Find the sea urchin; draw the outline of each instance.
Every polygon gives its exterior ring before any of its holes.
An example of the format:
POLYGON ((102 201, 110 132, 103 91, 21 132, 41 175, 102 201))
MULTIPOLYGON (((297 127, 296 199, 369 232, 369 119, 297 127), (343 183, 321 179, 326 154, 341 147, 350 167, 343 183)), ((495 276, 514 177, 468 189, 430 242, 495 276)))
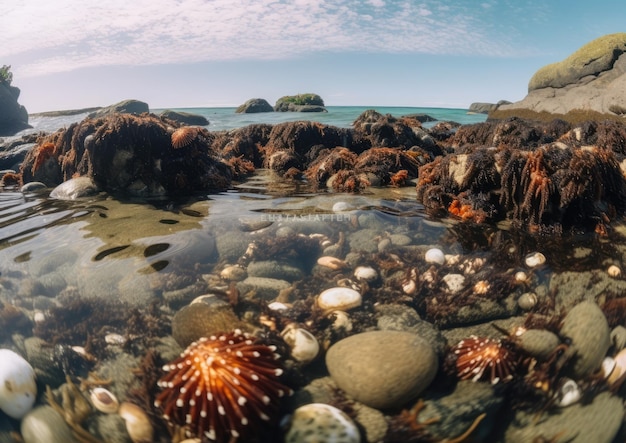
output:
POLYGON ((276 347, 257 343, 257 339, 239 330, 228 333, 200 339, 192 344, 176 359, 162 368, 167 372, 158 382, 158 386, 164 389, 155 399, 155 407, 159 408, 168 422, 184 427, 188 435, 215 441, 234 441, 238 438, 256 432, 255 425, 262 421, 268 422, 276 418, 280 398, 292 391, 277 380, 283 371, 278 362, 279 355, 275 353, 276 347))
POLYGON ((457 374, 460 379, 476 381, 487 378, 494 384, 503 381, 508 381, 512 379, 517 365, 517 359, 514 353, 505 346, 501 340, 496 340, 484 337, 478 337, 473 335, 468 338, 460 341, 451 351, 457 356, 456 362, 457 374))
POLYGON ((174 149, 179 149, 188 146, 197 138, 200 133, 200 131, 198 127, 183 126, 183 127, 177 129, 172 133, 171 138, 171 142, 174 149))

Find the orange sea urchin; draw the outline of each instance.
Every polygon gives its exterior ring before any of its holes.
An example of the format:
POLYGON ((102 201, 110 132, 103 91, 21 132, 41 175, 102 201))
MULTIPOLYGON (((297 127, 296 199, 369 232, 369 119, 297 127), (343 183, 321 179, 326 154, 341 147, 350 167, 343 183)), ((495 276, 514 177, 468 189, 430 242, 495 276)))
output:
POLYGON ((256 432, 253 426, 261 421, 270 421, 277 417, 279 398, 292 392, 277 380, 283 371, 278 362, 279 355, 275 353, 275 347, 257 343, 257 339, 239 330, 230 333, 200 339, 189 346, 177 359, 163 367, 167 374, 158 381, 158 386, 164 389, 155 399, 155 407, 160 408, 166 421, 185 427, 188 436, 194 436, 214 441, 234 441, 238 438, 256 432))
POLYGON ((489 378, 493 385, 501 381, 508 381, 512 379, 517 365, 517 359, 514 352, 503 346, 503 341, 482 337, 478 337, 473 335, 468 338, 460 341, 451 351, 457 356, 456 364, 457 374, 460 379, 478 381, 482 379, 489 378))
POLYGON ((171 142, 174 149, 179 149, 190 145, 198 136, 200 132, 199 128, 195 127, 184 126, 175 130, 171 136, 171 142))

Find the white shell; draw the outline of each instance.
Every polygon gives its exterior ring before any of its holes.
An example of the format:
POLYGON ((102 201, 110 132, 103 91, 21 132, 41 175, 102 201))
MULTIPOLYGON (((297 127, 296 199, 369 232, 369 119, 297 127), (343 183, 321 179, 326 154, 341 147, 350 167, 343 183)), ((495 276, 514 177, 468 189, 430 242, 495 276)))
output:
POLYGON ((424 257, 426 262, 429 263, 435 264, 442 265, 445 263, 445 256, 442 250, 437 248, 430 248, 432 249, 427 250, 424 257))
POLYGON ((350 417, 342 411, 330 405, 321 403, 313 403, 299 407, 283 422, 283 426, 286 428, 285 443, 307 443, 322 442, 345 443, 361 443, 360 434, 357 427, 350 417))
MULTIPOLYGON (((618 382, 626 372, 626 349, 622 349, 618 354, 613 357, 614 363, 614 368, 607 376, 607 382, 609 386, 611 386, 618 382)), ((604 368, 604 361, 603 363, 603 370, 604 368)))
POLYGON ((307 330, 292 323, 287 326, 281 333, 284 340, 289 346, 291 349, 291 356, 296 360, 304 364, 308 363, 315 359, 319 353, 319 344, 314 335, 307 330))
POLYGON ((447 286, 449 291, 453 293, 456 293, 462 290, 464 285, 465 279, 464 275, 458 274, 448 274, 443 277, 443 281, 445 282, 447 286))
POLYGON ((566 407, 578 402, 582 396, 582 392, 580 388, 574 380, 570 379, 566 379, 562 386, 558 389, 557 395, 556 404, 561 407, 566 407))
POLYGON ((318 307, 325 311, 340 310, 348 310, 360 306, 362 301, 362 297, 360 293, 354 289, 345 287, 334 287, 324 291, 317 296, 317 303, 318 307))
POLYGON ((532 292, 526 292, 519 296, 517 303, 519 307, 525 311, 534 308, 537 303, 538 299, 536 294, 532 292))
POLYGON ((530 269, 531 268, 537 267, 542 265, 546 263, 546 258, 543 253, 538 252, 534 252, 526 256, 525 261, 526 267, 527 265, 530 269))
POLYGON ((35 378, 35 373, 31 365, 23 358, 12 350, 6 349, 0 349, 0 409, 14 419, 20 419, 26 415, 32 408, 37 396, 37 390, 35 378))
POLYGON ((154 430, 147 414, 138 406, 132 403, 127 402, 123 402, 120 406, 118 414, 125 420, 127 431, 133 443, 141 443, 154 441, 154 430))
POLYGON ((362 281, 371 282, 377 279, 378 275, 377 271, 373 268, 369 266, 358 266, 354 271, 354 275, 356 279, 362 281))
POLYGON ((515 273, 515 277, 514 275, 516 281, 521 283, 525 283, 529 281, 529 278, 526 272, 522 271, 519 271, 515 273))
POLYGON ((329 268, 333 270, 338 270, 346 267, 348 265, 344 261, 338 258, 331 256, 323 256, 317 259, 317 263, 318 265, 329 268))
POLYGON ((289 306, 284 303, 280 302, 271 302, 273 303, 269 303, 267 307, 272 310, 277 311, 287 311, 289 308, 289 306))
POLYGON ((610 277, 616 278, 621 276, 621 268, 615 265, 611 265, 607 270, 607 272, 610 277))
POLYGON ((346 202, 342 201, 338 201, 333 204, 332 209, 333 212, 340 212, 349 211, 353 209, 353 206, 346 202))
POLYGON ((332 324, 332 328, 336 330, 340 330, 342 329, 348 332, 352 330, 353 326, 352 322, 349 316, 346 312, 342 311, 332 311, 329 315, 329 317, 335 317, 332 324))
POLYGON ((220 277, 225 280, 232 281, 239 281, 244 280, 247 276, 247 271, 243 268, 237 265, 229 265, 224 267, 220 273, 220 277))
POLYGON ((616 367, 616 363, 615 359, 609 356, 608 356, 606 357, 605 357, 601 365, 601 373, 603 378, 605 379, 609 378, 616 367))
POLYGON ((94 407, 101 412, 108 414, 112 414, 117 412, 119 408, 119 403, 115 395, 106 389, 101 387, 97 387, 92 389, 90 395, 90 399, 94 407))

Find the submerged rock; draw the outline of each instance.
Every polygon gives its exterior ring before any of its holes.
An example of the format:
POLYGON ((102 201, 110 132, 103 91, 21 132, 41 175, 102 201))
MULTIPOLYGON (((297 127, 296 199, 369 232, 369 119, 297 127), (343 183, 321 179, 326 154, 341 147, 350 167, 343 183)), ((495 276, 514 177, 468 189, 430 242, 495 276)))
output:
POLYGON ((438 358, 430 345, 420 337, 412 333, 388 330, 366 332, 351 336, 336 343, 328 350, 326 357, 327 366, 332 378, 347 394, 366 405, 379 409, 396 408, 403 406, 406 402, 417 396, 431 383, 437 372, 438 366, 438 358))

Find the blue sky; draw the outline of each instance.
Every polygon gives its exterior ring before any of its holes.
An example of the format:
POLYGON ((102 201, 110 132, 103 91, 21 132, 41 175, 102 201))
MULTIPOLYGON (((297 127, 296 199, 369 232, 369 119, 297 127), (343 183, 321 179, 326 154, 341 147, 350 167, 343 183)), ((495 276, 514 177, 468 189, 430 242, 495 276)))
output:
POLYGON ((529 79, 539 67, 561 60, 589 41, 606 34, 626 31, 626 11, 621 0, 608 1, 548 0, 448 0, 81 0, 13 0, 3 8, 0 24, 3 39, 0 49, 0 65, 12 65, 13 84, 23 90, 19 101, 31 112, 108 105, 127 98, 143 100, 153 108, 176 107, 236 106, 253 97, 266 98, 272 105, 280 96, 306 92, 319 93, 328 105, 467 107, 474 101, 520 100, 525 96, 529 79))

